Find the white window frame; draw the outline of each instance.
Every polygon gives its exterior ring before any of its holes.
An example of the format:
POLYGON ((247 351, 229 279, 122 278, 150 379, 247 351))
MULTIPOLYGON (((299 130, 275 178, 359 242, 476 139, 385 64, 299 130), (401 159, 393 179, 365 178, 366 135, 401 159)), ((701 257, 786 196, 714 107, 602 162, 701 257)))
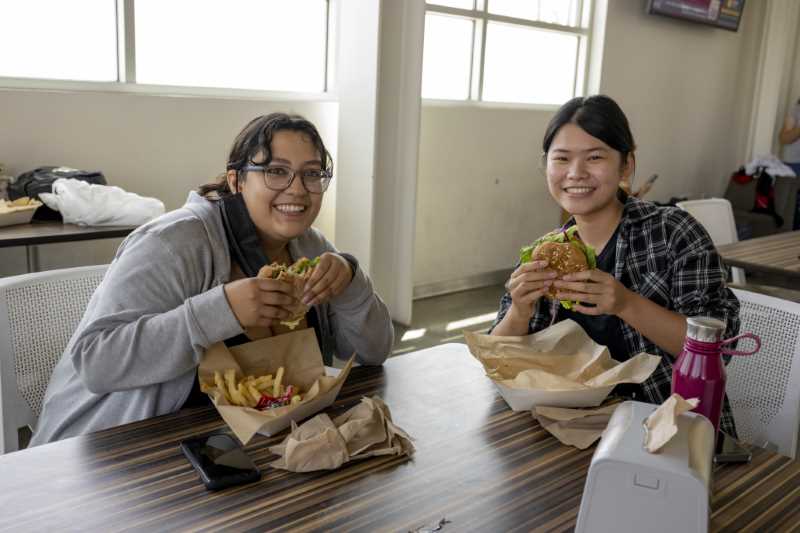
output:
POLYGON ((594 11, 592 8, 593 0, 578 0, 578 26, 575 27, 494 14, 488 12, 488 0, 475 0, 473 9, 465 9, 426 3, 426 13, 451 15, 474 20, 472 36, 472 59, 470 69, 470 88, 467 100, 423 98, 422 102, 429 105, 446 106, 475 106, 504 108, 557 109, 559 105, 516 102, 483 101, 483 88, 486 34, 487 22, 499 22, 516 26, 548 31, 582 37, 576 50, 575 81, 572 96, 582 96, 587 93, 590 56, 592 48, 592 32, 594 11))
POLYGON ((234 99, 281 101, 335 101, 334 81, 335 47, 330 45, 335 42, 335 2, 340 0, 326 0, 327 12, 324 87, 322 92, 279 91, 227 88, 141 84, 136 82, 135 11, 135 0, 116 0, 117 42, 117 81, 108 82, 36 78, 0 77, 0 89, 26 89, 60 91, 142 94, 164 96, 186 96, 234 99))

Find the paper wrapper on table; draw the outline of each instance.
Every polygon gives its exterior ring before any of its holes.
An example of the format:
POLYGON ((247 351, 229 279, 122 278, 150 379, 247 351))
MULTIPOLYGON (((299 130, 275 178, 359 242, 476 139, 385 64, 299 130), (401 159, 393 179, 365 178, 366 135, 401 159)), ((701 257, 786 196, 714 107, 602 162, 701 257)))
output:
POLYGON ((578 324, 571 320, 565 320, 539 332, 525 336, 495 336, 465 332, 465 339, 473 356, 482 364, 488 377, 492 379, 503 397, 514 411, 530 410, 537 405, 564 407, 588 407, 600 405, 616 385, 622 383, 640 383, 649 377, 659 364, 661 357, 641 353, 624 362, 613 360, 607 348, 594 342, 578 324))
POLYGON ((597 409, 576 409, 542 406, 535 406, 532 411, 532 415, 538 420, 542 427, 558 439, 561 443, 583 449, 587 448, 600 438, 607 425, 613 413, 621 403, 617 402, 597 409))
POLYGON ((283 442, 270 448, 271 452, 282 456, 271 464, 272 467, 297 472, 305 472, 336 469, 346 462, 381 455, 413 455, 414 447, 409 436, 393 423, 389 409, 378 396, 370 398, 364 397, 359 404, 332 421, 324 412, 299 426, 293 423, 292 431, 283 442))
POLYGON ((656 453, 674 437, 678 433, 677 419, 680 415, 693 409, 699 404, 699 399, 695 398, 687 400, 675 392, 666 400, 651 414, 647 418, 644 423, 645 429, 644 448, 651 453, 656 453))
POLYGON ((259 376, 269 374, 275 375, 279 367, 283 366, 285 370, 283 382, 299 387, 303 397, 300 403, 260 411, 254 408, 232 405, 218 389, 212 389, 210 396, 219 413, 241 442, 247 443, 256 432, 271 436, 290 426, 292 422, 308 418, 333 403, 350 371, 355 353, 336 376, 327 374, 313 328, 309 328, 255 341, 229 348, 220 342, 210 347, 205 353, 198 369, 198 376, 201 382, 214 383, 214 371, 222 372, 232 368, 236 370, 237 380, 246 375, 259 376))

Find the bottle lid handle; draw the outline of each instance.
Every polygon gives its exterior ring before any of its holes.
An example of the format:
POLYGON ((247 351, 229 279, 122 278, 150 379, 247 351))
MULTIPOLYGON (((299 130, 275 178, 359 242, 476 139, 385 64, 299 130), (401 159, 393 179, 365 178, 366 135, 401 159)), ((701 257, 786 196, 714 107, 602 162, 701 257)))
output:
POLYGON ((752 351, 730 350, 723 348, 720 353, 727 355, 744 356, 753 355, 759 351, 761 346, 761 341, 760 337, 752 333, 748 332, 723 341, 722 346, 735 342, 741 339, 752 339, 755 343, 755 347, 752 351))

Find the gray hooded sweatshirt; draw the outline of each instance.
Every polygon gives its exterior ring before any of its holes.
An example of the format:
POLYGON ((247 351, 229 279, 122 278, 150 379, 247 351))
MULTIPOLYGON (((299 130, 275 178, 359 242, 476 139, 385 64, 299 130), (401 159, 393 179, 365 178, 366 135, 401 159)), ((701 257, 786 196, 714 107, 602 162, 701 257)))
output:
MULTIPOLYGON (((206 347, 244 332, 224 295, 223 284, 230 280, 231 262, 219 206, 192 192, 183 207, 166 214, 135 230, 121 245, 106 274, 90 300, 85 313, 52 374, 31 446, 82 434, 178 411, 186 400, 196 378, 196 371, 206 347)), ((393 328, 386 306, 376 294, 368 277, 357 267, 352 281, 344 292, 316 308, 320 326, 322 350, 328 360, 333 352, 346 358, 356 351, 358 363, 381 365, 392 348, 393 328)), ((313 227, 288 244, 293 258, 317 256, 336 249, 313 227)))

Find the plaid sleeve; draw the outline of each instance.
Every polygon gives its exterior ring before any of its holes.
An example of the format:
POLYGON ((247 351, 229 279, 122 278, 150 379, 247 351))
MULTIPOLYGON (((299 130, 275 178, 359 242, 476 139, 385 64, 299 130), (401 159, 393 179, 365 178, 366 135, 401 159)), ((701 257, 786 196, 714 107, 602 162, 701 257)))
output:
POLYGON ((709 316, 722 320, 726 323, 725 337, 735 336, 739 329, 739 303, 735 296, 726 285, 727 272, 706 230, 693 218, 685 212, 674 210, 671 214, 674 224, 674 230, 670 238, 669 249, 673 255, 671 270, 671 300, 675 311, 685 316, 709 316))

